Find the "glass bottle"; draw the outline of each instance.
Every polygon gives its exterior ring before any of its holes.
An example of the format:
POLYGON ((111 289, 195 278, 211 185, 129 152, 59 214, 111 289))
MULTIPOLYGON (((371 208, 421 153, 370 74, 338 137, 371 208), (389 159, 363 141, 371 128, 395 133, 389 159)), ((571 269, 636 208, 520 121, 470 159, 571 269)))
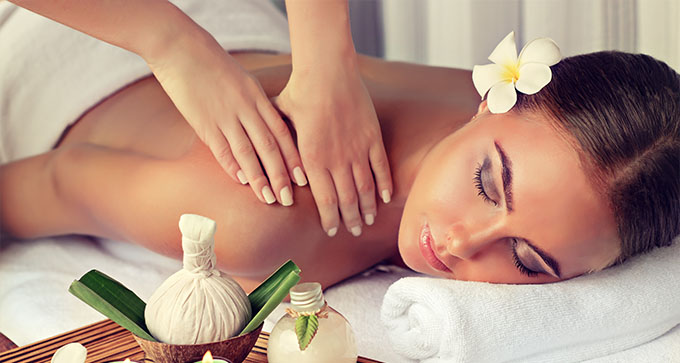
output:
POLYGON ((290 290, 292 309, 288 309, 286 314, 278 321, 272 330, 268 341, 267 358, 270 363, 335 363, 356 362, 358 358, 354 334, 348 321, 339 313, 327 305, 323 296, 320 283, 315 282, 298 284, 290 290), (318 317, 318 328, 311 341, 304 350, 300 349, 295 329, 296 315, 315 313, 318 317))

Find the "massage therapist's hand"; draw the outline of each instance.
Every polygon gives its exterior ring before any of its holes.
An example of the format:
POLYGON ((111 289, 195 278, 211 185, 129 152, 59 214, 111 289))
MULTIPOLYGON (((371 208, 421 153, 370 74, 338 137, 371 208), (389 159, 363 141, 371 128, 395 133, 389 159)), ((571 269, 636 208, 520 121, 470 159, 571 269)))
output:
POLYGON ((208 33, 203 32, 176 41, 162 51, 146 59, 154 74, 177 108, 193 128, 200 139, 208 146, 223 169, 235 180, 243 184, 249 183, 256 196, 263 202, 270 204, 277 200, 287 206, 293 203, 291 176, 295 175, 299 184, 306 184, 301 168, 301 161, 289 130, 255 78, 241 67, 208 33), (266 172, 266 176, 262 169, 260 161, 266 172))
POLYGON ((330 236, 334 236, 340 223, 340 214, 349 232, 356 236, 360 235, 362 230, 362 216, 366 224, 372 225, 377 214, 376 189, 386 203, 390 200, 392 189, 391 175, 378 121, 371 99, 358 71, 356 58, 350 58, 349 62, 330 62, 296 70, 295 65, 290 80, 275 102, 280 111, 288 116, 296 129, 298 147, 314 198, 320 214, 322 227, 330 236))

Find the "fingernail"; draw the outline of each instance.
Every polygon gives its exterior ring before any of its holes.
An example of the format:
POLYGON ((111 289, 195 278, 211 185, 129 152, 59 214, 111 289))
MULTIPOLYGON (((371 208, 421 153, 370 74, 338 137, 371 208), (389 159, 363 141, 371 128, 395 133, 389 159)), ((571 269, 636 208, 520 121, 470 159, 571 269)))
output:
POLYGON ((244 172, 242 170, 238 170, 236 175, 240 182, 245 185, 246 183, 247 185, 248 181, 246 177, 244 172))
POLYGON ((327 233, 329 237, 334 237, 336 234, 338 229, 336 228, 338 227, 334 227, 330 229, 329 229, 327 233))
POLYGON ((351 232, 353 236, 357 237, 362 234, 361 233, 362 230, 360 226, 354 226, 356 227, 352 227, 351 232))
POLYGON ((280 193, 281 197, 282 205, 285 206, 289 206, 293 204, 293 201, 291 189, 287 186, 283 188, 282 188, 280 193))
POLYGON ((307 184, 307 180, 301 168, 298 166, 293 169, 293 174, 295 181, 298 186, 303 186, 307 184))
POLYGON ((391 197, 390 192, 386 189, 382 191, 381 194, 382 199, 385 204, 389 203, 391 201, 391 197))
POLYGON ((277 200, 276 199, 270 187, 268 186, 264 186, 262 189, 262 194, 267 204, 271 204, 275 202, 277 200))
POLYGON ((365 219, 365 223, 370 226, 371 225, 373 225, 374 221, 374 215, 372 214, 366 214, 364 218, 365 219))

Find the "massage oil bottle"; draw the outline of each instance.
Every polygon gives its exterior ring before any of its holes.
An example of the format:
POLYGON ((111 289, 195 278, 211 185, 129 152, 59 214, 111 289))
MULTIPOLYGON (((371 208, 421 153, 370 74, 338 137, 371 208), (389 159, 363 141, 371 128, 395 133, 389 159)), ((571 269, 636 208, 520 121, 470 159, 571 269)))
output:
POLYGON ((272 330, 268 343, 267 358, 270 363, 335 363, 356 362, 358 358, 354 334, 348 321, 339 313, 327 305, 324 299, 320 283, 312 282, 297 285, 290 290, 292 309, 286 309, 287 313, 276 324, 272 330))

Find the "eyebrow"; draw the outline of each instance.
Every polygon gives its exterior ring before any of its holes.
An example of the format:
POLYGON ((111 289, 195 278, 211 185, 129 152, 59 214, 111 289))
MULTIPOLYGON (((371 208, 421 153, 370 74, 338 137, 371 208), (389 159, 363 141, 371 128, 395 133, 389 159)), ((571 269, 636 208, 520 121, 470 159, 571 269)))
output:
POLYGON ((513 181, 512 164, 511 160, 508 158, 504 150, 501 146, 498 141, 493 141, 500 158, 502 166, 502 170, 501 172, 503 188, 503 193, 505 197, 506 204, 506 208, 509 213, 513 211, 513 204, 512 183, 513 181))
MULTIPOLYGON (((502 166, 501 177, 502 175, 503 191, 506 202, 506 208, 509 213, 513 211, 513 201, 512 184, 513 180, 512 163, 510 159, 498 141, 493 141, 500 158, 502 166)), ((559 262, 551 256, 525 239, 522 239, 536 254, 540 256, 547 265, 551 268, 558 278, 561 278, 559 262)))
POLYGON ((558 278, 561 278, 560 267, 558 262, 551 256, 547 253, 531 243, 527 239, 522 239, 524 243, 525 243, 537 254, 541 257, 544 261, 553 271, 558 278))

